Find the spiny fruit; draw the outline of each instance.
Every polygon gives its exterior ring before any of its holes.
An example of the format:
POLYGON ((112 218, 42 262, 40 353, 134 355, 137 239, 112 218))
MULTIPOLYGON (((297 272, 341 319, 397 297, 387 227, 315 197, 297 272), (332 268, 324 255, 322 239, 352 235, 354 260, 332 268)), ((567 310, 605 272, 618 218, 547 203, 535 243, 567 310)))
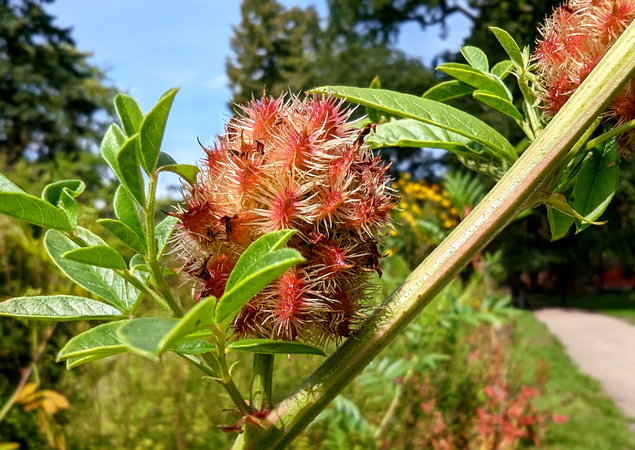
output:
POLYGON ((231 119, 214 147, 207 149, 203 167, 195 184, 186 187, 184 206, 173 214, 180 219, 180 229, 175 239, 184 262, 183 270, 197 281, 196 297, 220 296, 239 256, 255 239, 268 232, 291 228, 298 231, 288 244, 302 253, 306 262, 286 272, 244 307, 233 324, 238 335, 294 340, 300 338, 320 343, 328 339, 348 336, 360 315, 360 310, 369 294, 369 279, 373 271, 381 274, 377 241, 390 225, 390 214, 396 200, 386 177, 387 168, 362 141, 368 129, 360 130, 349 123, 350 111, 331 98, 309 97, 303 100, 296 97, 281 98, 263 98, 252 102, 231 119))
MULTIPOLYGON (((534 57, 538 67, 542 98, 547 116, 554 116, 599 62, 607 51, 635 18, 635 0, 569 0, 554 11, 541 28, 541 38, 538 42, 534 57)), ((635 119, 635 78, 632 78, 617 95, 608 107, 607 115, 618 125, 635 119)), ((622 135, 620 146, 622 153, 632 153, 635 148, 635 130, 622 135)))

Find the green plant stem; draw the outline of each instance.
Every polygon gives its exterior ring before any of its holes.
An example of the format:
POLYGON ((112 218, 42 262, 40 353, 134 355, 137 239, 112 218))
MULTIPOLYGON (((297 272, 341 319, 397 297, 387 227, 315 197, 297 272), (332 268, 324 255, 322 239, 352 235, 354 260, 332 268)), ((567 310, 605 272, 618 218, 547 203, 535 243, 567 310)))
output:
POLYGON ((251 393, 251 399, 250 403, 252 410, 261 410, 270 409, 272 405, 272 385, 274 362, 274 355, 255 353, 253 359, 253 377, 251 393))
POLYGON ((192 355, 185 355, 176 353, 181 357, 196 367, 204 373, 209 377, 215 380, 218 380, 218 374, 209 367, 209 363, 205 364, 198 360, 192 355))
POLYGON ((343 343, 305 382, 295 393, 280 403, 264 421, 266 428, 257 441, 246 444, 242 436, 238 437, 233 448, 248 448, 267 449, 282 448, 293 440, 333 399, 441 290, 455 276, 532 201, 534 196, 563 162, 569 150, 607 105, 610 100, 635 73, 635 20, 627 29, 551 122, 483 200, 378 309, 365 321, 357 332, 343 343))
POLYGON ((601 143, 605 141, 613 138, 618 136, 623 133, 635 128, 635 119, 627 122, 609 130, 601 135, 587 142, 586 149, 589 150, 595 147, 601 143))
POLYGON ((155 201, 158 179, 158 172, 154 172, 149 175, 148 197, 146 206, 144 210, 146 222, 146 231, 148 255, 146 259, 151 272, 153 281, 158 290, 167 304, 171 313, 176 317, 183 317, 183 310, 171 293, 171 291, 164 278, 162 268, 158 262, 157 253, 157 244, 155 234, 155 224, 154 215, 155 201))
POLYGON ((4 404, 0 410, 0 423, 6 415, 14 405, 18 397, 31 375, 36 370, 36 366, 46 347, 52 335, 55 328, 55 324, 45 331, 42 340, 33 350, 31 360, 27 367, 21 369, 21 377, 14 391, 4 404))
POLYGON ((174 310, 172 309, 170 305, 162 296, 158 294, 144 283, 140 280, 125 270, 120 270, 116 272, 136 288, 148 296, 152 300, 168 312, 176 315, 174 310))
POLYGON ((144 210, 146 222, 146 241, 148 252, 148 262, 155 262, 157 259, 156 255, 157 251, 155 235, 154 212, 155 199, 158 180, 158 172, 149 173, 149 179, 147 205, 144 210))
POLYGON ((217 380, 224 388, 236 406, 244 416, 249 415, 251 411, 244 398, 236 386, 234 382, 227 364, 226 355, 226 349, 225 345, 226 341, 226 326, 220 325, 216 327, 214 335, 216 342, 215 342, 217 351, 216 360, 219 372, 217 380))
POLYGON ((528 134, 528 138, 533 141, 537 135, 541 132, 542 128, 541 120, 534 105, 536 100, 535 96, 529 86, 527 77, 524 72, 518 77, 518 85, 524 99, 524 104, 529 121, 530 129, 531 127, 533 137, 528 134))

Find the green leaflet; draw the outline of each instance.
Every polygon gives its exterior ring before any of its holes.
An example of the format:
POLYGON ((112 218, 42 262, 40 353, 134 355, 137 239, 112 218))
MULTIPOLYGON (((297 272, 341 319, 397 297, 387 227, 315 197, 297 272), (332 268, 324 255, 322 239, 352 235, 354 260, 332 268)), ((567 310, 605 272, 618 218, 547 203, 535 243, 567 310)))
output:
POLYGON ((77 202, 73 196, 69 194, 68 190, 64 190, 61 195, 59 207, 64 211, 67 216, 70 223, 74 230, 77 226, 79 215, 79 206, 77 202))
POLYGON ((121 318, 123 313, 107 304, 86 298, 82 297, 67 295, 51 295, 49 296, 40 296, 16 297, 0 303, 0 316, 6 316, 20 318, 59 321, 110 319, 121 318))
POLYGON ((125 346, 131 351, 153 360, 159 360, 160 348, 160 344, 165 335, 178 324, 180 319, 160 317, 149 317, 130 320, 121 326, 117 331, 117 335, 125 346))
POLYGON ((513 69, 514 65, 512 61, 508 60, 503 60, 494 65, 491 71, 492 74, 503 80, 510 74, 513 69))
POLYGON ((309 354, 325 356, 324 352, 319 348, 312 345, 302 343, 268 339, 247 339, 234 342, 228 345, 229 349, 249 352, 253 353, 270 354, 309 354))
POLYGON ((524 67, 523 66, 523 59, 521 51, 518 45, 508 32, 502 29, 495 27, 490 27, 490 29, 497 39, 510 58, 512 62, 520 68, 524 67))
POLYGON ((119 177, 122 183, 130 193, 137 203, 143 207, 145 202, 144 181, 139 162, 139 135, 134 135, 125 142, 117 154, 117 164, 119 168, 119 177))
POLYGON ((80 180, 68 179, 70 180, 62 180, 48 184, 44 189, 41 196, 43 200, 47 201, 54 206, 58 206, 61 201, 62 195, 65 191, 74 198, 81 194, 85 189, 85 183, 80 180))
POLYGON ((115 96, 114 103, 117 114, 121 122, 126 135, 130 137, 139 132, 140 127, 143 119, 143 114, 137 102, 131 97, 122 93, 120 93, 115 96))
POLYGON ((212 297, 208 297, 198 303, 173 326, 165 335, 161 337, 157 343, 156 353, 161 354, 176 343, 187 336, 202 329, 210 327, 214 322, 214 311, 216 304, 216 298, 212 297))
MULTIPOLYGON (((46 234, 44 240, 47 251, 54 262, 60 269, 65 274, 73 281, 106 301, 127 314, 133 310, 141 297, 138 291, 124 280, 121 276, 112 270, 83 264, 63 258, 63 254, 80 247, 59 231, 49 230, 46 234)), ((78 227, 77 232, 79 237, 89 246, 105 245, 104 241, 86 229, 78 227)))
POLYGON ((80 180, 61 180, 47 185, 44 189, 41 195, 42 199, 50 203, 54 206, 61 208, 65 213, 73 229, 77 226, 79 215, 79 206, 75 198, 85 191, 85 183, 80 180))
POLYGON ((395 115, 418 120, 431 125, 439 127, 466 137, 489 149, 497 159, 501 158, 510 162, 516 161, 517 157, 514 147, 499 133, 488 125, 472 116, 448 105, 407 94, 384 90, 349 87, 335 87, 327 86, 314 89, 310 92, 329 94, 339 98, 344 98, 355 103, 375 108, 395 115))
POLYGON ((488 59, 485 53, 479 48, 472 46, 464 46, 459 50, 469 64, 471 66, 480 71, 485 72, 489 72, 489 64, 488 59))
POLYGON ((215 348, 210 342, 200 339, 194 339, 196 340, 186 341, 177 344, 173 347, 169 349, 176 353, 184 355, 194 355, 206 353, 210 352, 215 348))
POLYGON ((467 138, 458 134, 412 119, 402 119, 378 125, 375 132, 367 138, 367 143, 373 148, 396 147, 412 147, 437 148, 449 151, 459 156, 489 164, 494 162, 494 157, 483 149, 476 146, 467 138))
POLYGON ((127 266, 122 256, 114 249, 110 247, 102 245, 74 249, 63 254, 62 257, 76 262, 104 268, 120 270, 127 270, 127 266))
POLYGON ((119 179, 121 179, 119 167, 117 161, 117 155, 121 147, 126 141, 126 136, 117 124, 112 124, 106 132, 102 140, 100 148, 100 153, 110 166, 119 179))
POLYGON ((72 226, 65 212, 46 201, 34 196, 25 193, 12 191, 14 192, 0 192, 0 213, 19 219, 32 224, 48 228, 58 229, 66 231, 70 231, 72 226))
POLYGON ((425 92, 422 97, 431 100, 439 102, 443 102, 470 94, 475 90, 475 88, 465 83, 455 80, 451 80, 436 84, 425 92))
POLYGON ((127 189, 122 185, 120 185, 115 193, 114 202, 114 208, 117 218, 135 232, 143 242, 145 240, 145 234, 136 204, 133 198, 127 189))
POLYGON ((491 93, 479 90, 475 90, 472 95, 475 99, 520 122, 523 121, 523 116, 513 104, 506 98, 501 97, 491 93))
POLYGON ((598 219, 609 205, 616 191, 620 174, 617 142, 613 139, 591 150, 583 161, 575 182, 573 190, 574 203, 573 208, 589 222, 576 219, 576 229, 578 233, 588 227, 590 223, 598 219))
POLYGON ((167 245, 168 241, 170 237, 174 231, 176 224, 179 222, 178 219, 172 216, 168 216, 155 226, 155 235, 157 242, 157 258, 160 258, 163 254, 167 245))
POLYGON ((263 235, 251 244, 239 258, 227 281, 225 289, 227 291, 231 289, 244 275, 248 273, 248 269, 256 263, 265 255, 284 247, 291 237, 295 234, 295 230, 280 230, 263 235))
POLYGON ((571 226, 574 222, 574 218, 552 207, 547 205, 547 215, 550 228, 551 237, 551 241, 555 241, 560 239, 566 236, 571 226))
POLYGON ((139 254, 146 255, 147 251, 145 243, 132 228, 120 221, 112 219, 100 219, 96 222, 104 227, 118 238, 124 243, 139 254))
POLYGON ((118 330, 127 320, 108 322, 97 326, 75 336, 68 341, 58 354, 57 360, 80 359, 88 357, 104 357, 109 356, 127 351, 127 347, 123 344, 117 335, 118 330))
POLYGON ((174 98, 178 91, 178 88, 173 88, 165 92, 160 100, 144 118, 140 128, 140 149, 141 163, 147 174, 151 173, 155 170, 164 133, 168 117, 174 98))
POLYGON ((505 85, 498 79, 490 74, 482 72, 470 66, 458 63, 446 63, 436 68, 460 81, 480 90, 488 92, 502 98, 506 98, 511 101, 511 97, 505 85))
POLYGON ((25 193, 25 191, 20 188, 16 185, 4 175, 5 174, 0 173, 0 192, 8 192, 21 193, 25 193))
POLYGON ((165 171, 174 173, 178 175, 192 185, 196 180, 196 178, 200 170, 197 166, 185 164, 173 164, 159 167, 159 172, 163 172, 165 171))
POLYGON ((264 255, 247 269, 240 279, 236 280, 234 284, 230 288, 226 288, 225 292, 218 302, 215 312, 215 320, 220 323, 227 321, 231 321, 241 308, 246 304, 259 292, 278 277, 289 268, 304 261, 304 259, 297 250, 284 248, 264 255))

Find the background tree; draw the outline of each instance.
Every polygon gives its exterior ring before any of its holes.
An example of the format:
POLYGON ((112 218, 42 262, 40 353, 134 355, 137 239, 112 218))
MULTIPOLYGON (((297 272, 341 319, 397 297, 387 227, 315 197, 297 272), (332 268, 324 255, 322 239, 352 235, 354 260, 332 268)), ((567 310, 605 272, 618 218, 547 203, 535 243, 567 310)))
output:
POLYGON ((269 94, 277 95, 286 90, 299 91, 312 84, 314 76, 314 62, 316 52, 319 26, 317 13, 313 7, 303 9, 296 7, 287 9, 275 0, 243 0, 241 7, 241 22, 235 29, 230 45, 235 54, 234 58, 227 61, 227 71, 232 91, 232 104, 248 102, 253 96, 261 96, 265 88, 269 94))
MULTIPOLYGON (((108 189, 105 165, 95 153, 106 127, 112 120, 112 98, 117 91, 104 83, 104 73, 88 62, 89 54, 77 50, 70 29, 59 28, 44 8, 52 0, 0 0, 0 172, 10 173, 12 180, 37 196, 47 183, 54 180, 76 178, 84 180, 91 191, 85 194, 88 198, 97 199, 108 189)), ((33 286, 45 286, 53 292, 73 292, 70 281, 52 270, 53 265, 42 246, 34 243, 33 237, 41 234, 42 228, 17 224, 2 217, 0 229, 0 299, 39 292, 33 286)), ((27 367, 31 359, 31 339, 36 329, 21 323, 5 323, 0 326, 0 339, 3 343, 0 357, 0 404, 11 393, 21 375, 20 369, 27 367)), ((42 448, 46 446, 33 415, 15 406, 2 423, 2 440, 11 440, 22 443, 25 448, 42 448)), ((59 326, 51 339, 54 344, 47 349, 39 362, 42 385, 55 386, 66 371, 55 362, 55 348, 68 339, 70 326, 59 326)), ((82 217, 82 223, 95 222, 86 217, 82 217)), ((45 331, 37 328, 41 336, 45 331)))
POLYGON ((21 158, 28 157, 30 161, 51 161, 57 153, 75 156, 93 147, 100 140, 111 112, 111 100, 115 90, 104 85, 104 73, 87 62, 89 54, 78 51, 68 29, 62 29, 54 24, 54 18, 44 10, 43 5, 52 0, 0 0, 0 147, 1 161, 0 167, 4 170, 15 165, 21 158))

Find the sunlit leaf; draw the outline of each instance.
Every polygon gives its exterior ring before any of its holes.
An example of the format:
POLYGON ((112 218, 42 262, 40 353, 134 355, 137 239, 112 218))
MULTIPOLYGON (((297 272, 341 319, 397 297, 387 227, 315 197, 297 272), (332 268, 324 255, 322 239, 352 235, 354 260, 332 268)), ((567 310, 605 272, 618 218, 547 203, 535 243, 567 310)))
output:
POLYGON ((158 169, 161 172, 166 172, 164 171, 175 173, 188 182, 192 185, 196 180, 196 178, 200 170, 197 166, 185 164, 177 164, 175 165, 167 165, 163 166, 158 169))
MULTIPOLYGON (((133 310, 140 299, 140 293, 113 270, 87 265, 66 259, 61 256, 72 250, 80 248, 77 244, 71 241, 68 237, 56 230, 50 230, 46 233, 44 241, 47 251, 54 262, 70 279, 91 292, 97 295, 115 307, 127 313, 133 310)), ((88 230, 78 227, 76 231, 80 239, 84 241, 87 246, 105 245, 105 242, 88 230)))
POLYGON ((518 121, 522 121, 523 117, 516 107, 507 99, 484 91, 478 90, 472 93, 474 98, 500 112, 518 121))
POLYGON ((485 53, 480 49, 476 47, 472 46, 464 46, 459 49, 461 53, 469 64, 473 67, 483 72, 489 72, 489 64, 488 59, 485 53))
POLYGON ((513 69, 514 65, 512 61, 508 60, 504 60, 494 65, 491 71, 492 74, 503 80, 510 74, 513 69))
POLYGON ((176 225, 179 221, 176 217, 168 216, 155 226, 155 235, 157 242, 157 258, 160 258, 163 254, 167 245, 168 241, 170 237, 174 231, 176 225))
POLYGON ((507 90, 500 80, 490 74, 484 73, 468 65, 457 63, 445 63, 437 67, 437 69, 451 76, 456 79, 477 89, 482 90, 503 98, 512 99, 507 90))
POLYGON ((145 240, 145 234, 137 206, 133 198, 126 188, 122 185, 120 185, 115 193, 114 202, 114 207, 115 213, 119 220, 130 228, 138 235, 141 240, 145 240))
POLYGON ((130 137, 139 132, 140 127, 143 119, 143 114, 137 102, 131 97, 122 93, 120 93, 115 96, 114 103, 117 114, 121 122, 126 135, 130 137))
POLYGON ((286 229, 269 233, 262 236, 252 243, 240 256, 229 277, 225 287, 226 291, 230 290, 244 275, 248 273, 249 269, 264 256, 272 252, 283 248, 289 240, 295 233, 295 230, 290 230, 286 229))
POLYGON ((20 318, 45 320, 60 321, 86 320, 109 319, 121 318, 123 313, 107 304, 86 298, 82 297, 67 295, 52 295, 48 296, 40 296, 18 297, 10 299, 0 303, 0 316, 6 316, 20 318))
POLYGON ((434 101, 443 102, 470 94, 475 90, 475 88, 457 80, 451 80, 436 84, 425 92, 422 97, 434 101))
POLYGON ((96 222, 104 227, 118 238, 125 244, 138 253, 145 255, 147 251, 145 243, 132 228, 120 221, 112 219, 100 219, 96 222))
POLYGON ((284 272, 295 265, 305 260, 297 250, 284 248, 264 255, 250 266, 247 269, 240 279, 236 280, 234 285, 230 288, 226 288, 225 292, 218 302, 215 312, 215 318, 217 322, 230 321, 239 311, 242 307, 246 304, 259 292, 276 279, 284 272))
POLYGON ((112 124, 106 132, 102 140, 100 148, 100 152, 102 156, 110 166, 119 179, 120 177, 120 172, 117 160, 117 155, 121 147, 126 141, 126 136, 117 124, 112 124))
POLYGON ((335 87, 327 86, 314 89, 310 92, 329 94, 339 98, 344 98, 355 103, 375 108, 395 115, 418 120, 431 125, 439 127, 466 137, 487 148, 497 157, 513 162, 517 157, 514 147, 499 133, 488 125, 471 115, 445 104, 407 94, 384 90, 349 87, 335 87))
POLYGON ((214 322, 214 311, 216 304, 216 298, 212 297, 208 297, 198 303, 179 320, 177 324, 172 328, 164 336, 159 339, 157 346, 157 354, 160 354, 180 340, 189 335, 203 328, 210 327, 214 322))
POLYGON ((72 229, 72 225, 64 211, 37 197, 25 193, 15 192, 0 192, 0 213, 4 214, 29 223, 43 227, 63 230, 68 231, 72 229))
POLYGON ((76 197, 86 190, 84 181, 71 179, 69 180, 61 180, 48 184, 44 189, 41 196, 43 200, 44 200, 55 206, 59 206, 62 194, 66 190, 72 197, 76 197))
POLYGON ((117 162, 119 169, 119 177, 122 183, 130 193, 135 200, 140 206, 144 206, 145 201, 144 186, 144 180, 141 172, 141 168, 139 162, 139 136, 135 135, 127 140, 120 149, 117 155, 117 162))
POLYGON ((62 257, 73 261, 94 266, 111 269, 126 270, 127 268, 126 264, 122 256, 114 249, 110 247, 102 245, 97 246, 84 247, 71 250, 63 254, 62 257))
POLYGON ((457 155, 474 160, 480 160, 484 163, 494 162, 493 156, 477 146, 473 145, 469 139, 455 133, 412 119, 402 119, 378 125, 375 133, 370 135, 366 142, 373 148, 398 147, 407 147, 437 148, 449 151, 457 155))
POLYGON ((490 27, 490 29, 512 61, 519 67, 523 67, 523 60, 521 51, 516 41, 512 38, 510 34, 504 30, 496 27, 490 27))
POLYGON ((158 360, 160 351, 160 344, 165 335, 174 327, 178 324, 179 320, 175 318, 155 317, 148 317, 130 320, 121 326, 117 331, 117 335, 125 346, 131 351, 143 356, 154 360, 158 360))
POLYGON ((172 351, 176 353, 187 355, 196 355, 211 352, 215 347, 209 342, 201 339, 197 339, 179 343, 170 349, 172 351))
POLYGON ((4 174, 0 173, 0 192, 8 192, 21 193, 25 193, 25 191, 23 190, 6 177, 4 174))
POLYGON ((140 128, 140 137, 141 163, 147 173, 151 173, 155 170, 166 125, 168 116, 175 96, 178 92, 178 88, 173 88, 164 93, 159 101, 148 114, 144 118, 140 128))
POLYGON ((120 353, 126 352, 127 348, 121 341, 116 332, 127 320, 108 322, 97 326, 75 336, 68 341, 58 354, 57 361, 73 358, 82 358, 90 356, 98 356, 105 357, 120 353))

